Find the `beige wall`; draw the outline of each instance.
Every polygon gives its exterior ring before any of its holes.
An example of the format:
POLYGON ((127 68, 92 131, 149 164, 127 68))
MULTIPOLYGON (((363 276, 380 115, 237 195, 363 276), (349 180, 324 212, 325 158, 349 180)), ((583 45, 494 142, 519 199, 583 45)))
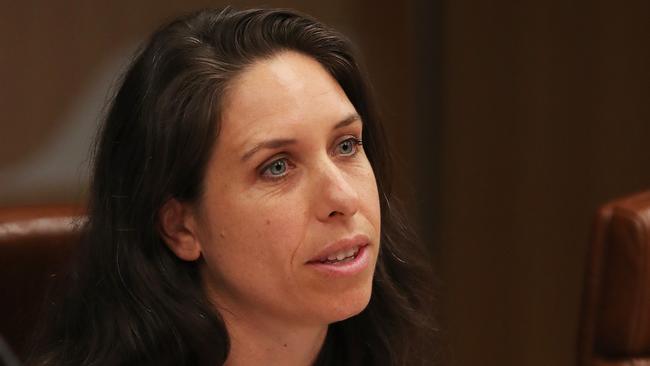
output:
MULTIPOLYGON (((135 47, 162 22, 178 14, 209 6, 224 6, 224 1, 115 1, 19 2, 3 5, 0 14, 0 69, 2 84, 0 88, 0 171, 0 204, 30 204, 50 202, 80 202, 86 189, 89 146, 112 84, 126 64, 135 47)), ((409 85, 412 80, 408 44, 408 7, 404 4, 395 6, 387 2, 343 1, 276 1, 265 1, 266 6, 292 7, 311 14, 347 33, 361 48, 391 126, 412 124, 413 107, 408 104, 413 92, 409 85)), ((250 7, 261 2, 232 0, 231 5, 238 7, 250 7)))

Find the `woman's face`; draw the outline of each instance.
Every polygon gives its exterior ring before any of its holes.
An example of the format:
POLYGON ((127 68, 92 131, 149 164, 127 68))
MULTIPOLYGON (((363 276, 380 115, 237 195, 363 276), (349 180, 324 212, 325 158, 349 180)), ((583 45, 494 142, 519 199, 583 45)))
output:
POLYGON ((295 52, 284 52, 269 59, 256 62, 232 82, 224 100, 220 133, 206 173, 204 194, 196 211, 201 252, 204 259, 202 276, 208 296, 223 310, 259 319, 272 319, 309 325, 326 324, 345 319, 362 311, 369 301, 374 271, 380 244, 380 211, 377 188, 373 171, 359 141, 362 135, 363 123, 338 83, 314 59, 295 52))

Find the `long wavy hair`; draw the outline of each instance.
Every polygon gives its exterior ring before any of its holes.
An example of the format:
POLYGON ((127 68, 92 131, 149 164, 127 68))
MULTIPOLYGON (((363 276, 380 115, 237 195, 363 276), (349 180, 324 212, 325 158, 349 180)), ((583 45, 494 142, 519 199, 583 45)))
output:
POLYGON ((381 245, 369 306, 358 315, 330 325, 324 345, 316 361, 316 365, 430 365, 435 333, 431 315, 431 279, 427 257, 418 245, 401 214, 391 188, 390 151, 363 73, 355 57, 351 43, 338 32, 306 15, 283 9, 257 9, 241 11, 228 8, 203 10, 177 19, 157 30, 139 51, 124 75, 96 140, 87 222, 83 225, 77 263, 69 273, 63 300, 49 303, 50 318, 32 350, 29 365, 221 365, 229 354, 229 335, 220 314, 208 301, 202 289, 197 263, 180 260, 165 245, 159 232, 158 211, 171 198, 194 204, 201 199, 206 166, 218 134, 223 97, 230 82, 252 64, 289 49, 316 59, 340 85, 362 119, 364 148, 374 171, 379 191, 382 222, 381 245))

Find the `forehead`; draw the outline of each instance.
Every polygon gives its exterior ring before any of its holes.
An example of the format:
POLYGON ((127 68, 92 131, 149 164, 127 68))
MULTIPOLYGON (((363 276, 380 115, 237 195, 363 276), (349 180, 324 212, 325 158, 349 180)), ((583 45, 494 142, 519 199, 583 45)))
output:
POLYGON ((223 106, 220 136, 234 139, 241 143, 254 136, 267 134, 279 130, 306 127, 315 127, 321 124, 334 123, 356 111, 335 79, 314 59, 299 53, 288 51, 253 64, 234 80, 228 90, 223 106))

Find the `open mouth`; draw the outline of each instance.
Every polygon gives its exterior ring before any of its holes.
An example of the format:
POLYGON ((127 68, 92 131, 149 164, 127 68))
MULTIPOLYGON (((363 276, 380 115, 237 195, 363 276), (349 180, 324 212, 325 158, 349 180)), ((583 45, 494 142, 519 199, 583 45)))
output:
POLYGON ((314 257, 305 263, 311 269, 330 279, 335 278, 349 278, 358 274, 365 273, 367 268, 374 264, 373 259, 373 254, 369 237, 361 233, 354 236, 341 239, 326 246, 314 257))
POLYGON ((356 246, 356 247, 341 251, 328 256, 327 258, 316 261, 324 264, 341 264, 352 261, 356 258, 362 246, 356 246))
POLYGON ((357 245, 351 248, 345 249, 339 251, 317 259, 313 260, 307 263, 310 264, 340 265, 355 261, 360 255, 368 244, 364 244, 360 245, 357 245))

